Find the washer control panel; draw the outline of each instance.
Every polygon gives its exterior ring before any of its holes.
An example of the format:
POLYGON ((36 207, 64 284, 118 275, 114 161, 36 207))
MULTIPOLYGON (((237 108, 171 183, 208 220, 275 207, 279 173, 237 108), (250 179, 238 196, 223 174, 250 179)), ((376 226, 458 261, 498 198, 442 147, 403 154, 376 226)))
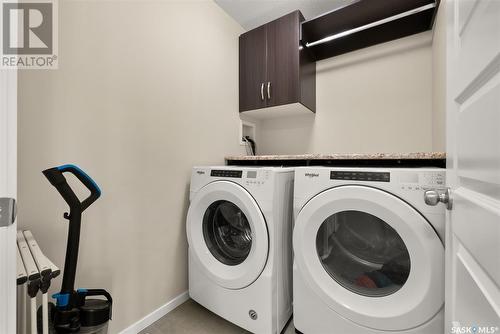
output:
POLYGON ((210 172, 210 176, 220 178, 229 178, 242 179, 241 183, 248 186, 259 186, 264 184, 269 178, 269 172, 264 170, 246 170, 224 169, 212 169, 210 172))
POLYGON ((211 170, 211 171, 210 175, 213 177, 223 177, 238 178, 242 178, 243 172, 240 170, 211 170))
POLYGON ((248 170, 244 172, 245 184, 245 185, 250 186, 260 186, 264 184, 269 178, 269 172, 264 170, 248 170))

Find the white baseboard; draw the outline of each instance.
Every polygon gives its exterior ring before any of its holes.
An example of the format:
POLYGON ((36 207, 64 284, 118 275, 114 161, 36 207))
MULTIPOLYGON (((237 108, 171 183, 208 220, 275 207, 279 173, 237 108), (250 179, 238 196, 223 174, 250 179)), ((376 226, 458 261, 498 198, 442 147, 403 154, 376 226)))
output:
POLYGON ((188 300, 189 296, 188 291, 185 291, 168 302, 144 317, 127 328, 120 332, 120 334, 136 334, 152 324, 173 310, 178 306, 188 300))

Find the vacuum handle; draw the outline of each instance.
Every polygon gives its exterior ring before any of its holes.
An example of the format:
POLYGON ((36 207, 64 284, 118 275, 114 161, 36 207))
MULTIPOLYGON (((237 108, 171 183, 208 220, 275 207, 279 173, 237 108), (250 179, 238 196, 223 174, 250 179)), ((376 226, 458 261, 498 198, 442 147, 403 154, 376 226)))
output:
POLYGON ((43 171, 43 173, 50 182, 58 191, 69 206, 72 209, 78 208, 81 213, 100 197, 101 191, 99 187, 93 179, 76 165, 67 164, 61 166, 48 169, 43 171), (90 192, 90 194, 82 203, 78 198, 67 182, 67 180, 62 173, 69 172, 78 178, 90 192))
POLYGON ((111 304, 112 302, 112 298, 110 294, 104 289, 78 289, 77 292, 80 293, 84 294, 86 296, 104 296, 111 304))

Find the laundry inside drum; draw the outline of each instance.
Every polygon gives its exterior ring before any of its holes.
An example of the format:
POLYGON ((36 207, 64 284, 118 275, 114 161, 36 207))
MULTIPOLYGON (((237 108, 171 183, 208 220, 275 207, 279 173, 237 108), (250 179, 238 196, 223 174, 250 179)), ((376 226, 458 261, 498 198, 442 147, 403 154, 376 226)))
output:
POLYGON ((375 216, 365 212, 351 210, 336 213, 328 217, 319 228, 316 239, 316 247, 319 258, 324 268, 336 282, 352 292, 365 296, 376 297, 382 297, 392 294, 400 289, 405 284, 410 272, 410 259, 408 251, 403 241, 397 232, 387 223, 375 216))

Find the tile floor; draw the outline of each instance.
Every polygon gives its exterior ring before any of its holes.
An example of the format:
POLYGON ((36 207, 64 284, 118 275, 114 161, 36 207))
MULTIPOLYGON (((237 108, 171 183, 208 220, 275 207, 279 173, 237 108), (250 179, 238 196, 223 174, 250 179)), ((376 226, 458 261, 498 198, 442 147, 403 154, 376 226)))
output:
MULTIPOLYGON (((227 334, 245 334, 249 332, 227 321, 206 309, 192 300, 188 300, 168 314, 147 328, 140 332, 140 334, 227 334)), ((294 334, 294 329, 291 320, 287 327, 281 334, 294 334)))

